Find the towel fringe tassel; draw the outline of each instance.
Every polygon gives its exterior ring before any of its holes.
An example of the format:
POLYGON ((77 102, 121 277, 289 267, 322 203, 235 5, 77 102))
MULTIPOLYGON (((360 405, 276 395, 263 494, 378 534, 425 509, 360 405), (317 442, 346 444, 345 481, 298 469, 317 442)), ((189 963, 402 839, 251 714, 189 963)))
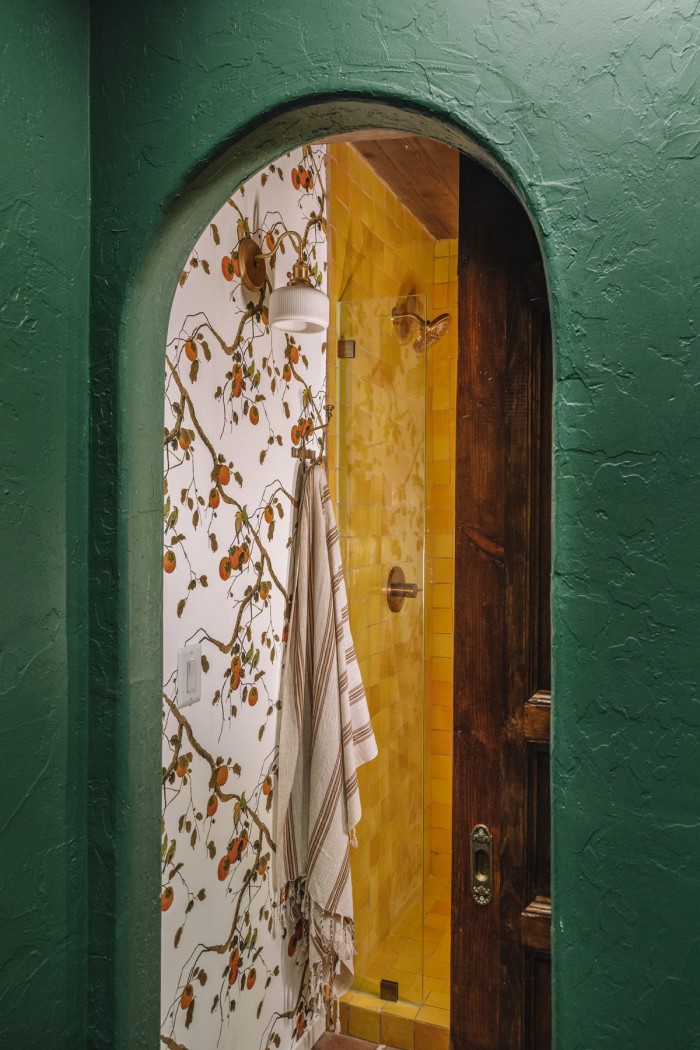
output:
POLYGON ((305 987, 302 993, 314 1015, 335 1003, 336 1024, 339 1024, 338 997, 334 994, 335 979, 343 963, 349 966, 355 953, 355 925, 351 917, 328 913, 309 895, 305 879, 301 878, 288 883, 280 894, 278 905, 274 909, 274 923, 285 933, 303 921, 302 949, 307 957, 300 957, 300 962, 309 959, 305 987), (312 942, 314 951, 310 950, 312 942))

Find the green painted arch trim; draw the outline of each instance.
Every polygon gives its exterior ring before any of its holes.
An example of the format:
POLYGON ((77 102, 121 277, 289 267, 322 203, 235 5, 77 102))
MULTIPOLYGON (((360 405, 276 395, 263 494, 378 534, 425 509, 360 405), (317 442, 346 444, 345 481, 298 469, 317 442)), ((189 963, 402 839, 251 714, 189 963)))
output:
MULTIPOLYGON (((485 165, 509 186, 531 217, 542 247, 546 247, 546 231, 532 217, 540 214, 528 174, 509 169, 496 144, 483 142, 454 115, 417 108, 413 103, 384 102, 370 96, 294 103, 243 128, 187 178, 181 196, 163 207, 165 219, 135 272, 124 303, 119 339, 116 403, 119 471, 117 480, 118 656, 119 677, 114 764, 115 799, 114 958, 104 977, 92 976, 90 984, 104 994, 104 981, 112 986, 113 1029, 97 1045, 136 1050, 157 1047, 160 1019, 160 859, 159 855, 161 748, 162 612, 162 483, 163 361, 170 307, 180 272, 199 234, 234 188, 279 156, 306 141, 363 128, 389 128, 422 135, 450 144, 485 165), (129 989, 120 997, 117 988, 129 989)), ((99 944, 90 943, 90 960, 105 958, 99 944)))

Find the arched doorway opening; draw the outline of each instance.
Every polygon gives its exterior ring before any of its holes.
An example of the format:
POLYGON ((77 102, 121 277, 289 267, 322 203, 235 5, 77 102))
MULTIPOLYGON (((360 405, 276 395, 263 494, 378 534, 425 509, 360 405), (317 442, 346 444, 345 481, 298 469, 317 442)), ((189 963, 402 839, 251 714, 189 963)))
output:
MULTIPOLYGON (((422 124, 424 130, 430 130, 433 138, 441 137, 459 145, 463 150, 467 147, 472 156, 477 153, 481 164, 485 160, 485 155, 481 149, 463 140, 462 135, 442 125, 438 126, 430 119, 421 114, 398 111, 389 107, 382 107, 372 106, 372 117, 367 114, 368 120, 364 117, 361 123, 387 127, 399 124, 406 128, 422 124)), ((352 118, 353 107, 358 104, 347 104, 347 112, 343 110, 342 104, 328 104, 327 111, 323 113, 323 107, 319 107, 321 113, 316 113, 317 127, 321 124, 321 129, 337 131, 340 124, 346 119, 349 127, 357 126, 357 117, 352 118)), ((182 267, 183 243, 181 238, 174 236, 171 223, 167 230, 164 235, 164 242, 161 246, 161 252, 156 249, 153 256, 153 265, 157 259, 162 263, 164 258, 167 254, 165 241, 169 241, 171 249, 174 250, 176 241, 178 245, 179 263, 182 267)), ((146 322, 144 315, 145 302, 143 297, 149 281, 145 281, 143 288, 137 289, 133 312, 129 325, 129 331, 133 334, 135 330, 133 323, 135 318, 141 314, 145 329, 150 328, 153 322, 152 318, 146 322)), ((223 163, 220 168, 220 176, 216 171, 208 172, 207 183, 199 182, 199 188, 204 190, 207 197, 211 199, 212 186, 217 183, 221 185, 220 179, 232 176, 224 173, 231 170, 223 163)), ((168 281, 172 279, 174 267, 172 257, 169 262, 170 272, 169 277, 167 271, 163 271, 157 281, 158 290, 162 295, 168 286, 168 281)), ((131 458, 129 463, 129 450, 128 448, 126 460, 132 470, 136 468, 136 449, 135 441, 131 448, 131 458)), ((130 416, 139 416, 143 405, 131 404, 128 409, 130 416)), ((144 428, 152 430, 152 422, 146 421, 142 414, 142 428, 139 433, 143 438, 144 428)), ((287 134, 293 140, 298 141, 298 130, 287 128, 287 134)), ((456 1028, 453 1032, 454 1046, 468 1045, 459 1043, 460 1034, 456 1028)), ((138 587, 134 586, 131 600, 135 609, 137 600, 136 594, 138 587)), ((190 196, 190 204, 195 205, 196 190, 193 186, 190 196)), ((454 915, 454 925, 455 929, 461 928, 459 915, 454 915)), ((152 608, 153 603, 157 604, 157 597, 151 593, 149 599, 152 608)), ((137 651, 140 647, 141 639, 134 638, 134 644, 137 651)), ((474 972, 473 967, 465 980, 473 980, 474 972)), ((148 665, 149 661, 142 650, 142 656, 148 665)), ((127 363, 127 375, 130 368, 129 359, 127 363)), ((140 342, 144 334, 144 329, 140 333, 140 342)), ((188 224, 192 222, 192 218, 188 215, 188 224)), ((493 169, 493 163, 489 160, 489 166, 493 169)), ((127 549, 131 552, 133 548, 129 545, 127 549)), ((200 201, 195 210, 199 211, 200 201)), ((309 113, 305 112, 305 118, 309 117, 309 113)), ((211 218, 211 210, 207 216, 211 218)), ((485 554, 482 546, 481 554, 485 554)), ((145 834, 142 842, 146 842, 145 834)), ((240 155, 245 156, 245 150, 240 155)), ((136 496, 136 503, 140 501, 136 496)), ((317 132, 314 138, 319 137, 317 132)), ((147 369, 150 373, 150 364, 147 369)), ((151 278, 152 273, 148 267, 151 278)), ((151 526, 153 521, 151 516, 151 526)), ((162 316, 160 320, 162 325, 162 316)), ((482 963, 484 958, 482 954, 482 963)))

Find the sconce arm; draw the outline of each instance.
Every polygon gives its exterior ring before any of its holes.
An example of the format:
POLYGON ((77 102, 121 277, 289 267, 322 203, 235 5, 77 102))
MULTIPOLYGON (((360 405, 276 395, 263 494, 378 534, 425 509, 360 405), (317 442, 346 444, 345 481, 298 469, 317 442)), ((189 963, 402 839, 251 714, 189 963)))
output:
POLYGON ((273 249, 268 252, 259 252, 256 258, 261 259, 270 258, 276 253, 282 242, 287 237, 292 238, 293 242, 296 241, 295 246, 301 263, 303 260, 303 241, 300 234, 294 230, 285 230, 278 239, 273 249))
POLYGON ((238 260, 241 272, 241 278, 245 286, 252 291, 257 291, 264 286, 267 279, 266 259, 272 257, 277 251, 283 241, 287 237, 291 238, 298 253, 298 259, 292 263, 290 285, 300 284, 309 286, 309 266, 304 257, 304 240, 296 230, 285 230, 280 236, 272 250, 268 252, 262 252, 256 241, 250 236, 243 238, 238 245, 238 260))

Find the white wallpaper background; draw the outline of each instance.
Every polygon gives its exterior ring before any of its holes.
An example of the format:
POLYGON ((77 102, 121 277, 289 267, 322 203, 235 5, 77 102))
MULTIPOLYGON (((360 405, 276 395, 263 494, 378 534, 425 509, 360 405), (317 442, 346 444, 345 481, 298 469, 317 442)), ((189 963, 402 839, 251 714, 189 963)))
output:
MULTIPOLYGON (((290 455, 302 432, 321 422, 326 370, 325 335, 292 338, 267 328, 268 288, 257 296, 240 282, 236 251, 240 239, 249 233, 268 251, 284 228, 294 229, 304 237, 316 281, 326 290, 325 149, 304 147, 251 178, 226 201, 188 256, 172 305, 166 358, 164 440, 164 597, 161 1044, 173 1050, 209 1050, 219 1046, 239 1050, 299 1050, 311 1042, 311 1020, 300 994, 304 968, 297 963, 294 930, 286 939, 273 923, 269 866, 274 847, 272 818, 277 772, 277 691, 287 609, 287 588, 298 462, 290 455), (195 705, 178 708, 177 650, 190 642, 202 644, 202 699, 195 705)), ((273 285, 284 283, 295 251, 288 239, 267 269, 273 285)))

